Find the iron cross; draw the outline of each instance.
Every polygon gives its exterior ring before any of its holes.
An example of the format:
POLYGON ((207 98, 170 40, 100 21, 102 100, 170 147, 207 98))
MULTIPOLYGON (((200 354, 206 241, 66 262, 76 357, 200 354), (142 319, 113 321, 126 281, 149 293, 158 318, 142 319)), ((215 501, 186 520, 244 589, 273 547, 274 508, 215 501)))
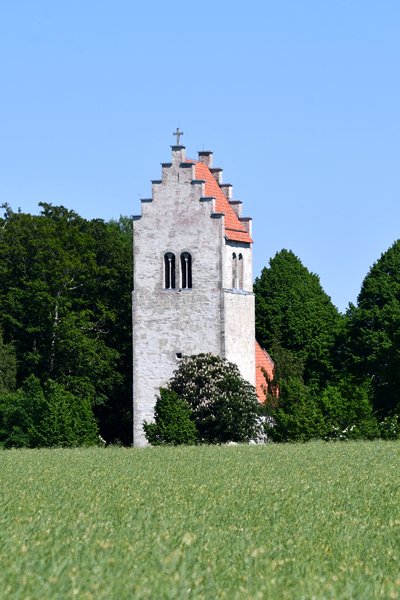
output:
POLYGON ((175 145, 179 145, 181 135, 185 134, 181 131, 180 130, 178 126, 176 132, 173 133, 174 137, 175 135, 177 139, 177 144, 175 145))

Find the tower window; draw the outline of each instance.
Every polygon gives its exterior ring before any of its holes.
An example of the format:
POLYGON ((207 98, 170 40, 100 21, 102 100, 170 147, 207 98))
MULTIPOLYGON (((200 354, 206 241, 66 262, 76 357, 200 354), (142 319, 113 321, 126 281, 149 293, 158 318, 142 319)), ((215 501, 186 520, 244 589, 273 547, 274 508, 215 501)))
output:
POLYGON ((238 287, 239 289, 243 289, 243 258, 242 254, 239 254, 238 257, 238 287))
POLYGON ((192 289, 192 259, 190 253, 184 251, 181 255, 181 289, 192 289))
POLYGON ((169 252, 164 255, 164 267, 165 285, 165 289, 175 289, 175 254, 169 252))
POLYGON ((243 256, 240 252, 240 254, 232 253, 232 289, 243 289, 243 273, 244 271, 243 256))
POLYGON ((236 253, 232 253, 232 288, 237 290, 238 286, 238 264, 237 257, 236 253))

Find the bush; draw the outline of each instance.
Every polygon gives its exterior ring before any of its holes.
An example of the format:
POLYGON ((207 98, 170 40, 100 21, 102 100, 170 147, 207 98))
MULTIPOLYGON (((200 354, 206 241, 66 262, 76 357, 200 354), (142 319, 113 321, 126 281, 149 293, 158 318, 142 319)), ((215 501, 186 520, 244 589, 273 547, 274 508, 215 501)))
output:
POLYGON ((393 416, 388 416, 383 419, 379 424, 380 438, 387 440, 395 440, 400 438, 400 417, 397 415, 391 415, 393 416))
POLYGON ((182 399, 174 392, 164 388, 160 388, 160 395, 157 399, 154 412, 155 422, 151 423, 145 422, 143 427, 148 442, 153 445, 169 444, 174 445, 182 445, 180 444, 193 445, 196 441, 196 428, 194 423, 191 419, 191 410, 186 401, 182 399))
POLYGON ((15 447, 34 447, 95 445, 98 440, 98 431, 89 400, 76 397, 61 385, 49 380, 43 387, 38 379, 31 375, 17 391, 0 394, 0 445, 6 448, 15 447))
POLYGON ((256 436, 257 420, 260 413, 258 401, 254 387, 242 378, 237 366, 217 356, 210 354, 199 354, 183 359, 173 378, 168 384, 168 389, 174 392, 190 406, 200 442, 215 443, 225 443, 229 441, 242 442, 247 442, 256 436))
POLYGON ((336 385, 328 385, 324 390, 321 396, 320 406, 323 413, 326 425, 326 430, 325 439, 339 439, 343 440, 352 439, 373 439, 379 437, 379 427, 376 419, 373 413, 372 405, 370 401, 371 389, 368 382, 357 385, 352 378, 345 378, 336 385))
POLYGON ((93 445, 98 443, 98 428, 91 408, 90 399, 85 397, 81 398, 76 396, 59 384, 50 380, 44 385, 45 407, 45 412, 41 423, 40 430, 42 438, 42 445, 47 446, 62 446, 66 447, 77 446, 86 446, 93 445))
POLYGON ((268 434, 273 441, 278 442, 304 442, 323 437, 325 430, 325 424, 323 415, 311 389, 300 380, 296 378, 292 378, 285 382, 281 382, 278 407, 271 412, 272 419, 267 424, 268 430, 268 434))
MULTIPOLYGON (((368 382, 361 385, 356 385, 352 378, 346 378, 335 385, 329 384, 321 391, 305 385, 300 379, 292 378, 281 384, 277 408, 271 412, 272 422, 269 426, 268 433, 275 442, 296 441, 306 441, 319 438, 330 440, 371 439, 379 437, 379 427, 374 415, 370 399, 371 390, 368 382)), ((392 423, 387 423, 386 429, 388 437, 396 431, 392 423)))

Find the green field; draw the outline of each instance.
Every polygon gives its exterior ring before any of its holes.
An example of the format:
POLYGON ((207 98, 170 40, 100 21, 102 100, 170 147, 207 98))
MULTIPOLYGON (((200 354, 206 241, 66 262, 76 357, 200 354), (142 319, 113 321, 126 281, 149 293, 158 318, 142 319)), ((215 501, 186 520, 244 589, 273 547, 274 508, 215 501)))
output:
POLYGON ((320 443, 286 445, 135 449, 19 450, 0 451, 0 597, 9 599, 84 598, 102 599, 227 598, 295 599, 300 598, 400 598, 400 443, 392 442, 320 443))

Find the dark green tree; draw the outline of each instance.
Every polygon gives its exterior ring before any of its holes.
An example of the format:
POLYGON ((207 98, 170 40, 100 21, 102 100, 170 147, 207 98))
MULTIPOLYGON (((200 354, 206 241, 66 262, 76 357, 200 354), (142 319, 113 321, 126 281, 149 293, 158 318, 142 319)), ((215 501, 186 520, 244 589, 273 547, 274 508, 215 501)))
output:
POLYGON ((217 356, 210 354, 199 354, 183 359, 173 377, 168 384, 168 389, 172 390, 190 406, 200 442, 215 443, 224 443, 229 441, 240 442, 246 442, 256 436, 257 420, 260 413, 258 401, 254 387, 242 378, 237 366, 217 356))
POLYGON ((373 390, 373 402, 378 415, 383 418, 395 414, 400 415, 400 239, 388 249, 372 267, 364 280, 357 302, 357 306, 350 305, 347 315, 347 332, 346 343, 347 369, 361 381, 370 379, 373 390))
POLYGON ((44 386, 45 407, 43 417, 40 423, 39 428, 41 439, 41 445, 46 446, 61 446, 65 447, 94 445, 98 443, 98 428, 92 412, 90 397, 78 397, 74 395, 62 385, 53 381, 48 380, 44 386))
POLYGON ((291 251, 281 250, 270 261, 269 267, 263 269, 260 277, 256 279, 254 286, 256 305, 256 336, 261 345, 270 350, 274 359, 273 348, 280 348, 291 351, 298 362, 304 365, 303 377, 306 384, 321 388, 332 376, 334 371, 333 358, 336 338, 342 326, 343 318, 322 288, 318 276, 308 271, 291 251))
POLYGON ((322 289, 318 277, 307 270, 292 252, 283 250, 270 261, 270 267, 264 270, 255 284, 256 302, 256 323, 258 340, 270 350, 275 362, 274 378, 269 389, 280 391, 278 397, 269 394, 267 398, 269 413, 273 419, 274 426, 268 434, 276 441, 304 441, 314 438, 338 439, 371 438, 378 436, 378 428, 370 400, 370 389, 365 378, 356 380, 347 375, 343 365, 345 332, 345 318, 338 312, 322 289))
POLYGON ((132 315, 131 311, 132 303, 133 269, 133 223, 132 218, 121 216, 118 221, 113 220, 107 223, 98 220, 90 221, 88 225, 90 233, 96 244, 96 262, 101 272, 98 276, 93 287, 92 305, 100 304, 106 306, 108 311, 108 318, 104 325, 106 333, 107 345, 118 351, 118 356, 112 379, 112 388, 109 393, 107 402, 96 407, 95 411, 100 421, 102 434, 107 440, 112 441, 118 440, 125 444, 132 443, 132 315))
POLYGON ((329 384, 322 390, 317 391, 305 385, 302 381, 295 377, 291 377, 281 383, 279 397, 270 414, 273 420, 270 424, 268 433, 270 438, 277 442, 292 442, 299 441, 303 442, 319 438, 334 440, 365 439, 373 439, 380 436, 379 427, 370 402, 370 388, 367 383, 359 384, 350 377, 345 377, 335 384, 329 384))
POLYGON ((132 239, 129 219, 123 218, 117 222, 105 223, 101 220, 87 221, 63 207, 41 204, 42 212, 37 216, 14 212, 8 207, 0 224, 0 275, 2 282, 0 293, 0 324, 3 328, 5 342, 13 342, 18 361, 17 380, 18 386, 33 373, 44 384, 49 378, 57 382, 75 395, 89 398, 96 411, 104 438, 111 441, 117 437, 128 444, 131 440, 131 346, 130 295, 132 284, 132 239))
POLYGON ((367 381, 362 384, 358 384, 352 377, 343 377, 342 380, 335 385, 330 384, 323 391, 319 400, 319 405, 322 411, 326 427, 325 436, 326 439, 371 439, 379 437, 380 433, 378 423, 374 414, 372 405, 370 400, 371 392, 371 387, 367 381))
POLYGON ((4 344, 2 332, 0 328, 0 393, 14 390, 16 383, 16 357, 14 347, 10 344, 4 344))
POLYGON ((164 388, 160 388, 160 395, 157 399, 154 411, 154 423, 145 422, 143 426, 147 440, 150 444, 155 445, 169 444, 170 445, 191 445, 195 444, 197 435, 195 423, 191 418, 191 410, 187 402, 179 397, 175 392, 164 388))
POLYGON ((326 432, 326 428, 323 414, 317 399, 310 388, 304 384, 301 380, 295 377, 291 377, 287 380, 281 382, 280 388, 279 401, 271 414, 273 421, 269 421, 268 437, 276 442, 303 442, 324 437, 326 432))
POLYGON ((61 385, 49 379, 43 387, 37 377, 31 375, 16 392, 0 394, 0 444, 6 448, 15 447, 44 447, 93 445, 98 443, 98 429, 94 418, 89 399, 75 396, 61 385))

